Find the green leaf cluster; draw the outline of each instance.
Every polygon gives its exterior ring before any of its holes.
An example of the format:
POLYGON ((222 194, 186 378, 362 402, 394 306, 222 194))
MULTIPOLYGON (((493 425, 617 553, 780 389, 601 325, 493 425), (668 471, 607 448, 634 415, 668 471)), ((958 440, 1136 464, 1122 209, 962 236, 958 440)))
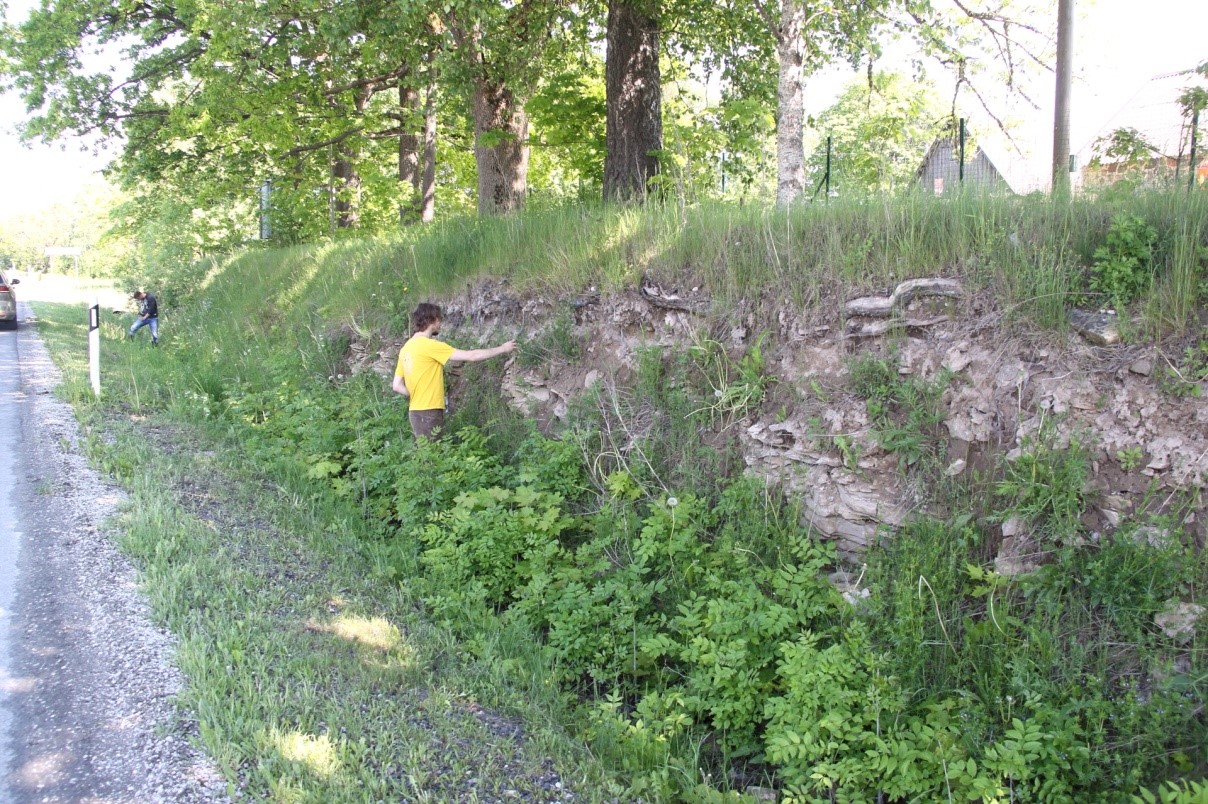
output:
POLYGON ((832 106, 820 113, 813 123, 817 138, 808 161, 808 169, 814 185, 820 182, 826 167, 826 139, 831 137, 831 188, 839 193, 858 197, 874 192, 900 190, 909 184, 935 138, 943 133, 951 118, 943 113, 937 94, 929 84, 912 80, 898 73, 877 72, 850 84, 832 106))
POLYGON ((766 333, 762 333, 736 360, 730 356, 720 342, 706 338, 700 339, 689 349, 689 354, 711 397, 703 411, 707 411, 714 426, 725 428, 737 420, 757 411, 774 379, 766 370, 763 348, 766 333))
MULTIPOLYGON (((395 576, 420 590, 429 610, 473 645, 485 633, 516 627, 540 639, 551 677, 582 698, 588 739, 627 774, 630 793, 662 800, 698 796, 712 785, 702 768, 771 772, 789 800, 959 797, 966 800, 1074 801, 1096 792, 1134 789, 1162 765, 1163 746, 1184 744, 1192 709, 1183 692, 1192 680, 1181 670, 1141 694, 1128 677, 1105 675, 1124 644, 1141 658, 1167 656, 1151 623, 1170 599, 1185 594, 1199 575, 1177 547, 1153 548, 1124 536, 1095 550, 1071 545, 1027 582, 1013 582, 981 565, 986 535, 968 515, 946 523, 924 518, 909 523, 894 541, 870 556, 870 600, 853 609, 826 578, 836 556, 799 524, 798 515, 753 479, 730 483, 716 499, 687 494, 644 498, 623 470, 609 476, 607 497, 593 497, 577 445, 533 436, 505 461, 478 429, 464 428, 436 444, 413 445, 401 418, 352 424, 366 413, 365 403, 332 403, 301 396, 253 419, 276 452, 293 443, 295 459, 311 467, 314 480, 361 499, 368 514, 382 518, 379 538, 395 549, 395 576), (1059 634, 1071 611, 1088 617, 1075 633, 1059 634), (303 409, 330 423, 305 421, 303 409)), ((1007 474, 1060 489, 1068 473, 1062 463, 1084 461, 1078 448, 1049 446, 1007 474)), ((1039 523, 1068 514, 1062 504, 1004 485, 999 509, 1036 508, 1039 523)), ((874 390, 892 375, 875 364, 855 373, 874 390)))
POLYGON ((1118 308, 1123 308, 1144 294, 1151 284, 1154 267, 1155 248, 1158 238, 1156 229, 1140 217, 1124 213, 1113 218, 1104 245, 1095 250, 1090 282, 1091 289, 1109 300, 1118 308))
POLYGON ((997 493, 1008 505, 1008 510, 1031 521, 1047 539, 1058 544, 1075 542, 1082 532, 1081 518, 1088 500, 1088 481, 1090 477, 1090 458, 1085 446, 1076 437, 1064 448, 1053 445, 1050 434, 1043 431, 1036 437, 1025 440, 1018 458, 1007 462, 1003 479, 997 485, 997 493))
POLYGON ((872 353, 862 353, 851 360, 849 381, 854 394, 864 399, 879 445, 888 452, 897 454, 903 466, 921 468, 922 464, 934 465, 942 455, 941 441, 937 436, 943 417, 941 396, 952 380, 952 374, 945 369, 930 379, 899 375, 891 360, 872 353))

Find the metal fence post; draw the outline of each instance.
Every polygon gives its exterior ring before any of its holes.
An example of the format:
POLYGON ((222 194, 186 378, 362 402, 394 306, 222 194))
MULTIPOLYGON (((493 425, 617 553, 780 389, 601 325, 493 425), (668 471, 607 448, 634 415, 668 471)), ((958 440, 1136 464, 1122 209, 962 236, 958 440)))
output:
POLYGON ((831 186, 831 176, 832 136, 828 134, 827 141, 825 176, 826 199, 829 201, 831 186))
POLYGON ((959 118, 959 157, 958 180, 962 186, 965 178, 965 157, 966 135, 966 118, 959 118))
POLYGON ((1191 125, 1190 151, 1189 174, 1189 191, 1195 189, 1198 170, 1197 159, 1197 135, 1199 124, 1199 109, 1193 107, 1191 125))

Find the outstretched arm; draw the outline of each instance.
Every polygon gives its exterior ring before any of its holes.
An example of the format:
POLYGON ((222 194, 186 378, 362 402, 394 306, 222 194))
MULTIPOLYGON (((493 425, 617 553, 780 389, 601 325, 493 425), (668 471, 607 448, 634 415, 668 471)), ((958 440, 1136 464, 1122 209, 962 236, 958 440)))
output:
POLYGON ((449 358, 450 361, 473 362, 479 362, 504 354, 512 352, 516 347, 515 341, 509 341, 501 345, 493 348, 467 350, 455 349, 449 358))

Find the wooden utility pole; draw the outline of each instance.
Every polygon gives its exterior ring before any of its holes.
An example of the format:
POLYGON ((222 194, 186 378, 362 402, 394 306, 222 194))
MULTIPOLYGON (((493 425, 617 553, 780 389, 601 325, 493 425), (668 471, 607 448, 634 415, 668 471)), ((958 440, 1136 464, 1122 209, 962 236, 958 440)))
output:
POLYGON ((1072 68, 1074 0, 1058 0, 1058 21, 1054 127, 1052 177, 1052 194, 1055 200, 1068 198, 1070 193, 1070 99, 1072 68))

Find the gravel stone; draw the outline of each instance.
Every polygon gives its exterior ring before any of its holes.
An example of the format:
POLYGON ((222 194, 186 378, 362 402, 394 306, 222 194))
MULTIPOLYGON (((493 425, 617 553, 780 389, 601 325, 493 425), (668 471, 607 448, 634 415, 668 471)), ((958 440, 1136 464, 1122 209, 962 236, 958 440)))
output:
POLYGON ((199 749, 194 718, 173 703, 186 680, 173 662, 174 636, 152 621, 149 605, 139 589, 137 570, 113 543, 118 535, 107 521, 126 499, 122 491, 91 468, 80 452, 80 431, 71 407, 52 393, 62 378, 33 326, 29 306, 22 305, 25 322, 20 338, 27 496, 37 508, 38 533, 28 535, 23 551, 38 562, 40 588, 18 623, 27 644, 55 644, 54 656, 26 656, 38 671, 37 688, 20 705, 22 714, 53 713, 23 725, 14 739, 14 760, 9 777, 10 790, 22 800, 204 803, 229 801, 227 783, 212 761, 199 749), (65 774, 43 766, 62 751, 75 756, 65 774), (55 694, 67 697, 72 706, 56 708, 55 694))

